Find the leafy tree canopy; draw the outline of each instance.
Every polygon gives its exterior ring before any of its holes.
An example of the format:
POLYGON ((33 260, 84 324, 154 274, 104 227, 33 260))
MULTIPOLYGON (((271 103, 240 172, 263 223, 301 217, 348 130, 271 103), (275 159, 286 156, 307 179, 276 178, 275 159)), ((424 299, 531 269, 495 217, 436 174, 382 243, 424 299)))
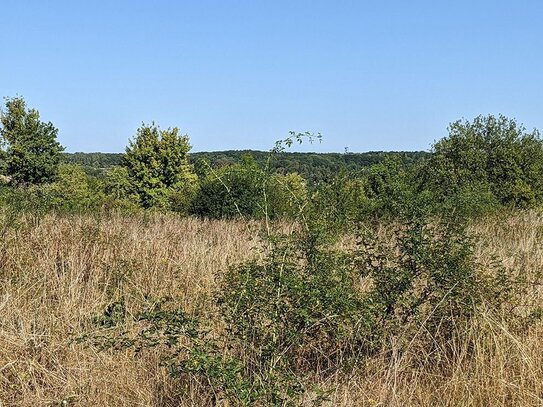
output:
POLYGON ((147 208, 155 206, 168 208, 170 204, 170 197, 174 194, 185 191, 195 183, 197 179, 188 160, 188 153, 191 147, 187 135, 180 135, 178 128, 169 128, 163 131, 153 123, 149 125, 143 124, 137 131, 136 137, 130 141, 123 158, 123 165, 127 168, 128 175, 135 192, 139 197, 140 204, 147 208))
POLYGON ((34 109, 27 109, 25 100, 19 96, 14 98, 6 98, 5 111, 1 112, 0 146, 4 147, 3 158, 3 171, 11 180, 12 184, 40 184, 50 182, 55 178, 61 157, 61 153, 64 149, 57 140, 58 131, 51 122, 42 122, 38 111, 34 109))
POLYGON ((444 197, 450 196, 476 185, 481 190, 489 190, 502 204, 520 206, 531 206, 543 199, 543 142, 538 131, 527 132, 525 128, 515 120, 502 115, 497 116, 478 116, 472 121, 456 121, 449 126, 449 135, 436 143, 433 148, 433 153, 420 175, 424 186, 444 197))

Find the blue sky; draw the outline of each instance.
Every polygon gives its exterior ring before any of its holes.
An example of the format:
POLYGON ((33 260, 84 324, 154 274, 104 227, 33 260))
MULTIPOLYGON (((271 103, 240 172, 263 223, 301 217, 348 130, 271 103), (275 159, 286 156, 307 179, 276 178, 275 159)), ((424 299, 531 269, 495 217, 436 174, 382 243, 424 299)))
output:
POLYGON ((71 151, 121 151, 142 122, 154 121, 163 127, 176 126, 189 135, 195 151, 234 149, 269 149, 277 139, 286 137, 289 130, 322 132, 323 144, 301 147, 306 150, 339 151, 398 150, 427 150, 433 141, 445 135, 448 123, 462 117, 472 118, 479 114, 500 113, 516 118, 530 129, 543 127, 543 1, 341 1, 233 1, 54 1, 0 0, 0 96, 22 95, 47 120, 58 126, 60 141, 71 151))

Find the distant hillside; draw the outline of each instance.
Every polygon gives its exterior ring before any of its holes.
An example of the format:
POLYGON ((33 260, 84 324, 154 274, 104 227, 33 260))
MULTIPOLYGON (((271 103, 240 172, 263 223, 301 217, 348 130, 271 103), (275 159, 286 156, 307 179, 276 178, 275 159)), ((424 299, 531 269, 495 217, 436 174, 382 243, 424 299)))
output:
POLYGON ((63 153, 63 158, 64 162, 72 164, 78 164, 98 169, 102 169, 110 167, 117 165, 120 165, 121 161, 122 153, 107 153, 95 152, 89 153, 78 152, 74 153, 63 153))
MULTIPOLYGON (((386 156, 399 156, 405 164, 409 165, 427 156, 429 153, 420 151, 412 152, 379 152, 349 153, 312 153, 286 152, 276 155, 271 163, 272 169, 280 173, 298 172, 311 182, 327 178, 343 170, 354 172, 382 161, 386 156)), ((190 154, 191 160, 195 167, 197 173, 202 173, 204 168, 203 161, 207 161, 215 168, 239 162, 243 155, 250 154, 259 164, 264 164, 269 156, 269 152, 253 150, 227 150, 229 151, 206 152, 196 152, 190 154)), ((64 153, 64 162, 79 164, 96 169, 102 169, 121 164, 122 153, 79 153, 64 153)))

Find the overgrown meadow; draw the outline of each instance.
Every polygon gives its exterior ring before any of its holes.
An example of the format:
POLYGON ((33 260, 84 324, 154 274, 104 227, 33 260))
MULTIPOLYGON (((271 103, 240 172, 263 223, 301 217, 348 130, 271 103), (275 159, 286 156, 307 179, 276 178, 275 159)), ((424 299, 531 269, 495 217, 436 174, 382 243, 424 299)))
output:
POLYGON ((287 151, 293 144, 319 142, 320 135, 292 132, 261 158, 248 155, 229 163, 192 159, 188 136, 151 124, 142 126, 130 141, 118 165, 87 165, 67 161, 53 124, 42 122, 37 111, 27 108, 23 98, 7 99, 2 114, 0 165, 0 405, 13 406, 315 406, 460 406, 537 406, 543 404, 543 299, 541 290, 543 258, 543 142, 536 130, 529 132, 511 118, 488 116, 451 123, 447 136, 435 143, 427 155, 380 154, 376 163, 320 172, 318 177, 291 171, 277 162, 292 158, 287 151))

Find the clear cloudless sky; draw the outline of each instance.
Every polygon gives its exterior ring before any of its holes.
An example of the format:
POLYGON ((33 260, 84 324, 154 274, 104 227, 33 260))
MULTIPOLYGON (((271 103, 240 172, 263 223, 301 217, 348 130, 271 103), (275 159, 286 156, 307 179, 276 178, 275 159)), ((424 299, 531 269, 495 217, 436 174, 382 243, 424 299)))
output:
POLYGON ((269 149, 277 139, 287 136, 289 130, 321 132, 324 140, 320 145, 302 146, 302 150, 328 151, 409 150, 424 150, 446 133, 448 123, 460 118, 470 119, 480 114, 504 114, 524 123, 527 128, 543 128, 543 0, 476 0, 438 1, 248 0, 148 1, 0 0, 0 96, 22 96, 40 112, 43 120, 53 122, 59 129, 59 138, 69 151, 120 152, 142 122, 154 121, 164 127, 176 126, 189 135, 194 151, 237 149, 269 149))

